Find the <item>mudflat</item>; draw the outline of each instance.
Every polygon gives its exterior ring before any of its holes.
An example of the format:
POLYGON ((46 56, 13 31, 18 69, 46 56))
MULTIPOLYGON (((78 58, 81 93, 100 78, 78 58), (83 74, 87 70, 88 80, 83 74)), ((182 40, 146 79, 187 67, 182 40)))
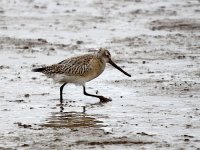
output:
POLYGON ((146 0, 107 0, 103 1, 59 0, 28 1, 22 0, 8 1, 2 0, 0 4, 0 120, 0 149, 104 149, 200 149, 200 31, 200 1, 146 0), (97 51, 101 47, 107 48, 111 53, 113 60, 132 75, 130 79, 108 64, 104 73, 94 80, 87 83, 88 91, 93 94, 97 93, 112 98, 111 102, 100 104, 98 99, 84 96, 81 86, 66 85, 64 89, 64 112, 60 112, 59 101, 59 84, 54 84, 52 80, 39 73, 30 72, 33 68, 56 63, 70 57, 97 51), (84 106, 86 111, 82 112, 84 106))

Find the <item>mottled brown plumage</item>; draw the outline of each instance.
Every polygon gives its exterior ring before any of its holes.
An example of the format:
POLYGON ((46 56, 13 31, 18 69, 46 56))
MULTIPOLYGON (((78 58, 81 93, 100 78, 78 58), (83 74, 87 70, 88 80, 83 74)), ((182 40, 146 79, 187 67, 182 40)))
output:
POLYGON ((60 63, 45 67, 45 68, 42 72, 42 73, 47 74, 64 74, 70 76, 81 76, 85 73, 92 69, 90 65, 90 61, 92 61, 92 59, 96 59, 97 58, 93 55, 81 55, 83 56, 74 57, 67 59, 61 62, 60 63))

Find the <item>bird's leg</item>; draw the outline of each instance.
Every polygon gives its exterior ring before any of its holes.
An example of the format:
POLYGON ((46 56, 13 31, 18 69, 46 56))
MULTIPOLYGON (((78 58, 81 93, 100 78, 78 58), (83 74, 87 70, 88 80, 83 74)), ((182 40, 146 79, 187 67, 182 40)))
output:
POLYGON ((100 102, 108 102, 112 100, 110 99, 109 99, 103 96, 90 94, 86 92, 86 89, 84 85, 83 84, 83 89, 84 95, 98 98, 100 99, 100 102))
POLYGON ((63 99, 62 92, 63 94, 63 90, 64 86, 68 83, 64 83, 60 88, 60 103, 62 106, 63 99))

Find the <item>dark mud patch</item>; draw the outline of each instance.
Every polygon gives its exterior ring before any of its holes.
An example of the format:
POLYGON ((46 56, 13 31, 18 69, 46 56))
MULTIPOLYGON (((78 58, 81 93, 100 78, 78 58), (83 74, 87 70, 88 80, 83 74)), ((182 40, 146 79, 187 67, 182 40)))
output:
POLYGON ((9 66, 1 65, 0 66, 0 70, 3 69, 9 69, 10 67, 9 66))
POLYGON ((151 22, 150 25, 150 29, 153 30, 167 30, 172 31, 176 30, 193 31, 193 30, 195 31, 199 31, 200 29, 200 22, 199 20, 191 19, 164 19, 162 20, 156 20, 151 22))
POLYGON ((125 45, 129 47, 133 46, 136 47, 147 46, 150 42, 151 41, 147 41, 145 38, 145 37, 140 36, 136 36, 134 37, 126 37, 121 39, 117 38, 113 38, 111 41, 111 43, 116 43, 114 44, 119 43, 123 43, 123 45, 125 45))
POLYGON ((9 102, 22 103, 28 103, 24 101, 26 100, 18 99, 20 100, 9 100, 9 102))
POLYGON ((25 124, 24 124, 20 122, 15 122, 17 123, 13 123, 18 125, 18 127, 27 128, 31 128, 32 126, 33 125, 25 124))
POLYGON ((142 144, 140 145, 147 144, 152 144, 155 142, 151 142, 137 141, 127 141, 121 140, 118 140, 114 141, 108 141, 94 142, 80 141, 76 143, 78 144, 93 145, 110 145, 125 144, 142 144))
POLYGON ((137 140, 133 140, 122 137, 118 138, 115 138, 104 141, 105 140, 101 141, 78 141, 77 140, 76 145, 83 145, 81 144, 88 145, 99 145, 103 146, 104 145, 128 145, 126 146, 130 145, 128 146, 133 145, 142 145, 149 144, 153 144, 156 142, 150 141, 145 141, 137 140))
MULTIPOLYGON (((17 46, 19 46, 20 49, 20 45, 21 46, 23 45, 27 45, 27 47, 21 47, 23 49, 28 49, 28 46, 37 46, 52 45, 55 43, 51 43, 49 42, 45 39, 40 38, 36 39, 22 39, 18 38, 6 37, 0 37, 0 40, 1 44, 11 44, 17 46)), ((61 44, 56 44, 54 45, 64 47, 68 46, 69 45, 61 44)))
POLYGON ((135 134, 146 136, 156 136, 154 134, 150 134, 143 132, 139 132, 135 134))
POLYGON ((42 127, 59 128, 80 128, 97 127, 103 127, 102 123, 104 122, 96 120, 96 118, 91 116, 84 113, 74 112, 63 112, 61 113, 53 113, 52 116, 49 117, 44 124, 41 124, 42 127))
POLYGON ((153 16, 164 16, 162 15, 169 16, 175 16, 177 15, 177 11, 173 10, 169 10, 169 9, 165 7, 167 6, 159 6, 161 7, 156 8, 158 9, 152 10, 138 9, 132 10, 129 12, 131 16, 132 15, 134 17, 139 17, 146 16, 144 17, 153 16))
POLYGON ((67 49, 69 48, 70 50, 75 48, 74 45, 62 44, 48 42, 46 39, 39 38, 37 39, 23 39, 19 38, 5 37, 0 37, 0 43, 1 43, 0 47, 1 49, 6 48, 7 50, 11 50, 15 49, 17 53, 38 53, 42 52, 44 53, 48 52, 48 54, 52 53, 54 54, 56 49, 67 49))

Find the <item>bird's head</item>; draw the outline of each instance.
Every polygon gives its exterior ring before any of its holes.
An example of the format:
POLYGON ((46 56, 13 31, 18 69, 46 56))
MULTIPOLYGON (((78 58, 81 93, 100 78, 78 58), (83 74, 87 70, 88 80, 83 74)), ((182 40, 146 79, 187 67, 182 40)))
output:
POLYGON ((108 63, 111 59, 111 55, 109 51, 108 50, 104 48, 100 48, 97 54, 98 57, 102 59, 106 62, 108 63))
POLYGON ((100 48, 97 54, 97 57, 101 58, 101 59, 107 63, 109 63, 114 67, 125 74, 126 75, 130 77, 132 76, 126 72, 121 68, 118 66, 112 61, 110 52, 106 49, 104 48, 100 48))

